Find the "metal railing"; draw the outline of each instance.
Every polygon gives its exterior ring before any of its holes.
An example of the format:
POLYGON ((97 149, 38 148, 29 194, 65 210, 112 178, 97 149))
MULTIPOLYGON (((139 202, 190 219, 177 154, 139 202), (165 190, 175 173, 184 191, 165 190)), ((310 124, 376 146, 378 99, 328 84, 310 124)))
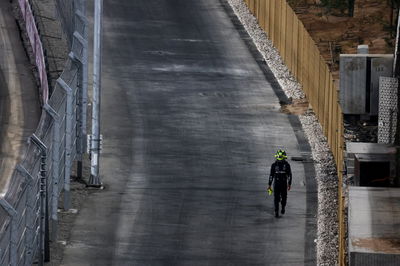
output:
MULTIPOLYGON (((43 99, 43 109, 38 127, 30 139, 29 143, 22 160, 13 172, 7 191, 0 199, 0 265, 30 265, 36 261, 42 266, 44 261, 49 259, 49 238, 56 238, 58 214, 57 214, 59 198, 63 191, 64 199, 64 209, 70 209, 70 175, 73 161, 80 158, 84 151, 84 143, 86 131, 86 114, 82 114, 86 109, 87 59, 87 21, 85 17, 84 0, 59 1, 60 3, 68 1, 73 9, 69 9, 72 23, 66 28, 71 50, 63 72, 57 81, 52 94, 48 100, 43 99)), ((29 18, 29 22, 24 20, 27 32, 31 32, 33 37, 28 39, 34 42, 35 55, 45 55, 41 44, 29 1, 25 0, 18 0, 23 19, 29 18)), ((41 91, 48 89, 47 76, 41 80, 41 91)), ((44 58, 35 61, 39 72, 43 70, 44 58)))
POLYGON ((300 20, 288 4, 286 0, 243 0, 247 5, 249 9, 257 19, 260 26, 266 33, 277 49, 288 68, 301 85, 321 125, 335 159, 339 184, 338 190, 339 206, 339 265, 345 265, 345 259, 344 254, 345 246, 344 198, 342 183, 343 185, 344 152, 345 148, 344 141, 344 130, 343 115, 339 101, 337 87, 333 79, 332 74, 320 53, 318 48, 300 20))

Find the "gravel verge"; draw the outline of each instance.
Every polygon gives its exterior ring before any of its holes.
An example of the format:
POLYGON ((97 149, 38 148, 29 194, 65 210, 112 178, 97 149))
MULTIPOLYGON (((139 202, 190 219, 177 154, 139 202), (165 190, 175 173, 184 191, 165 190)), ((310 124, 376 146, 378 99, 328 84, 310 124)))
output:
MULTIPOLYGON (((334 159, 320 125, 313 111, 310 109, 305 113, 299 116, 299 118, 307 138, 311 147, 316 173, 316 179, 318 187, 318 207, 316 248, 317 252, 317 265, 336 265, 338 260, 338 198, 338 179, 334 159)), ((293 100, 305 98, 305 93, 301 90, 301 86, 291 74, 279 54, 265 33, 259 26, 256 19, 250 12, 243 0, 227 0, 238 18, 241 22, 276 78, 288 98, 293 100)))

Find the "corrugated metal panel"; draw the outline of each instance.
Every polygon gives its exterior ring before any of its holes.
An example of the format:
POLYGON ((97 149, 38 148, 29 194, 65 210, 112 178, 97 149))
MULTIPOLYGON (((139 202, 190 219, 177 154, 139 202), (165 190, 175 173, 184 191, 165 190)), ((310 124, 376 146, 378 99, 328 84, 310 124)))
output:
POLYGON ((366 111, 366 93, 367 71, 367 56, 350 56, 340 55, 340 101, 342 108, 344 114, 364 114, 366 111))
POLYGON ((371 88, 370 105, 371 106, 370 113, 372 115, 378 115, 379 105, 379 79, 381 76, 384 77, 388 77, 392 76, 393 62, 393 58, 391 57, 381 57, 379 58, 371 58, 371 77, 370 90, 371 88))
POLYGON ((400 264, 400 254, 387 254, 373 253, 369 253, 351 252, 350 255, 350 265, 353 266, 383 266, 381 265, 390 266, 399 266, 400 264))

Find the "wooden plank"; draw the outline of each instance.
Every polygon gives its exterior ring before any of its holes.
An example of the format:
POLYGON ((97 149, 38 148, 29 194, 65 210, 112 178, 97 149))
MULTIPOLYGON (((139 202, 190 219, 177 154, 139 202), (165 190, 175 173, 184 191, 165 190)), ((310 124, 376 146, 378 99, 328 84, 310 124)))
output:
POLYGON ((330 79, 329 94, 329 121, 328 138, 328 142, 331 149, 332 150, 333 127, 332 125, 333 123, 333 93, 334 87, 333 80, 330 79))
POLYGON ((325 83, 326 71, 327 71, 325 62, 323 61, 321 57, 319 59, 319 69, 320 67, 319 76, 319 93, 318 97, 319 109, 319 120, 322 128, 323 130, 326 121, 325 120, 325 110, 324 106, 325 102, 325 83))
POLYGON ((330 123, 329 118, 329 95, 330 78, 331 78, 329 74, 329 70, 327 66, 325 64, 327 71, 325 71, 325 76, 324 95, 324 125, 323 129, 325 137, 326 136, 328 136, 328 124, 330 123))
POLYGON ((310 40, 308 34, 306 34, 307 51, 306 56, 307 67, 306 68, 306 83, 308 95, 308 98, 312 107, 313 107, 312 90, 312 82, 311 75, 313 72, 312 56, 312 52, 310 40))
POLYGON ((269 21, 270 29, 270 39, 272 42, 274 46, 275 44, 275 12, 276 2, 275 0, 271 0, 270 3, 270 12, 269 10, 270 17, 269 21))
POLYGON ((267 31, 265 25, 265 20, 266 10, 265 6, 266 4, 266 0, 260 0, 260 16, 259 20, 260 26, 266 33, 267 31))
POLYGON ((285 56, 285 61, 291 73, 293 74, 293 16, 292 16, 290 7, 288 6, 286 10, 287 10, 286 15, 286 22, 287 20, 286 27, 286 40, 285 51, 286 49, 285 56))
POLYGON ((281 13, 281 4, 282 0, 278 0, 274 3, 276 3, 274 11, 275 15, 274 26, 274 45, 279 51, 280 41, 280 35, 281 27, 280 23, 281 13))
POLYGON ((286 38, 285 38, 287 33, 286 30, 286 21, 287 23, 286 16, 286 10, 287 4, 285 0, 281 0, 281 9, 280 26, 281 24, 280 33, 280 42, 278 48, 280 52, 282 58, 285 63, 286 51, 285 46, 286 42, 286 38))
POLYGON ((302 66, 304 61, 303 60, 304 48, 303 41, 304 43, 303 38, 304 34, 303 27, 302 23, 298 23, 298 45, 297 43, 298 50, 297 69, 297 78, 299 82, 299 83, 303 85, 304 81, 303 77, 303 73, 302 66))
POLYGON ((319 118, 319 101, 318 103, 319 94, 319 52, 314 43, 312 43, 312 63, 313 71, 314 72, 310 73, 312 85, 312 89, 314 109, 314 110, 316 114, 318 120, 319 118))
POLYGON ((319 105, 319 95, 320 91, 319 80, 319 72, 321 71, 319 63, 320 59, 319 61, 320 56, 319 51, 317 47, 315 47, 314 55, 314 59, 315 71, 313 74, 314 86, 315 99, 314 100, 315 102, 316 112, 318 120, 319 121, 320 121, 319 112, 320 114, 319 105))
POLYGON ((337 159, 337 125, 338 119, 337 108, 337 104, 333 104, 333 115, 332 126, 333 124, 332 131, 333 135, 332 142, 332 150, 335 160, 337 159))
POLYGON ((310 95, 310 82, 309 78, 310 66, 311 66, 310 61, 310 46, 309 37, 305 30, 304 39, 304 45, 305 51, 303 60, 304 60, 303 70, 304 72, 304 90, 309 100, 311 105, 312 105, 310 95))
POLYGON ((259 8, 260 0, 255 0, 255 4, 253 5, 255 5, 254 10, 255 8, 255 18, 256 16, 258 23, 259 21, 259 14, 260 16, 259 12, 259 8))
POLYGON ((271 1, 273 0, 266 0, 265 10, 266 18, 265 16, 266 23, 265 21, 266 27, 266 29, 268 37, 271 41, 271 20, 270 22, 271 17, 270 10, 271 10, 270 5, 271 7, 271 1))
POLYGON ((292 10, 293 24, 293 48, 292 46, 293 52, 292 71, 293 74, 299 81, 298 76, 298 70, 299 50, 299 25, 297 17, 293 11, 292 10))

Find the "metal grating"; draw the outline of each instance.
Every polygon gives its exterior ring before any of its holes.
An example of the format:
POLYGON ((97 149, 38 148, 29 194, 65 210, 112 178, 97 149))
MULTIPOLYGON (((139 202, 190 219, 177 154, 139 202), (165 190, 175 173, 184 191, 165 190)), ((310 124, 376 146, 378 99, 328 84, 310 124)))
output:
POLYGON ((394 141, 396 130, 397 122, 397 104, 398 98, 397 93, 398 83, 398 79, 389 77, 380 77, 379 88, 379 107, 378 130, 378 143, 392 144, 394 141))

